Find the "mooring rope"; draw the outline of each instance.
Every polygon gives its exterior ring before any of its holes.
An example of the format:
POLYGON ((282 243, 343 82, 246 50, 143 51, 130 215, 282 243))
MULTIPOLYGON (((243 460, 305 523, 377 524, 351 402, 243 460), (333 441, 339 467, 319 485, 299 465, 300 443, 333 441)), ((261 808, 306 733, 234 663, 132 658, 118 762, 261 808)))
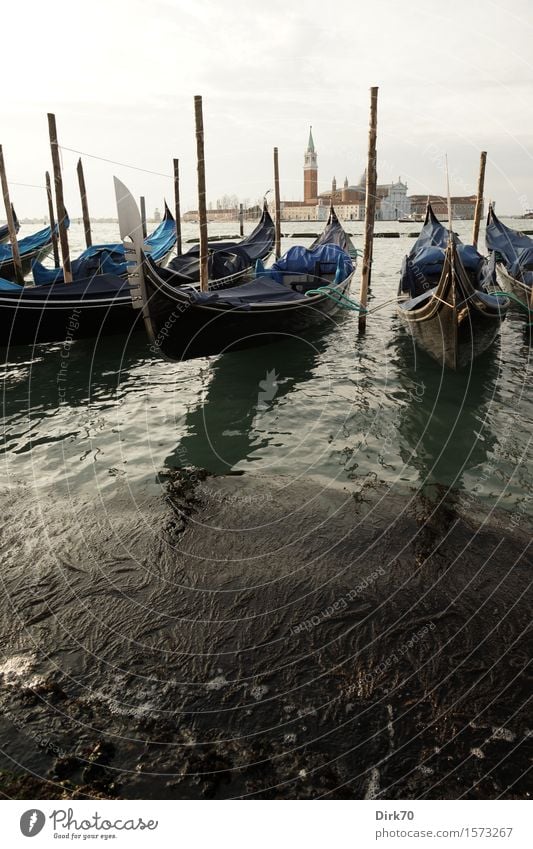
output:
MULTIPOLYGON (((514 302, 519 306, 530 316, 533 314, 533 309, 530 307, 513 293, 511 292, 495 291, 490 293, 498 297, 504 297, 508 298, 514 302)), ((533 322, 529 321, 528 326, 533 326, 533 322)))
POLYGON ((358 302, 330 286, 323 286, 318 288, 306 291, 306 296, 315 295, 324 295, 335 301, 340 306, 343 308, 360 312, 367 312, 367 309, 358 302))

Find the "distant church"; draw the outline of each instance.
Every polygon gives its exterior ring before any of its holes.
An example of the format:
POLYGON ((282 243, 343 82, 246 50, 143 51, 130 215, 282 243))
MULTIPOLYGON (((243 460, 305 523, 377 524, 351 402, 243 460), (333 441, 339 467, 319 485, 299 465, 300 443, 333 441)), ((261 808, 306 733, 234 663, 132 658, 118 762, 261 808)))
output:
MULTIPOLYGON (((331 191, 318 193, 318 170, 317 155, 311 128, 310 129, 308 143, 304 156, 304 194, 303 201, 283 201, 281 213, 283 220, 326 220, 330 203, 333 202, 340 218, 344 220, 365 220, 366 170, 361 176, 358 185, 350 185, 346 176, 342 189, 338 189, 334 176, 331 191)), ((407 196, 407 185, 399 179, 396 183, 377 185, 376 220, 395 220, 409 215, 411 208, 410 200, 407 196)))

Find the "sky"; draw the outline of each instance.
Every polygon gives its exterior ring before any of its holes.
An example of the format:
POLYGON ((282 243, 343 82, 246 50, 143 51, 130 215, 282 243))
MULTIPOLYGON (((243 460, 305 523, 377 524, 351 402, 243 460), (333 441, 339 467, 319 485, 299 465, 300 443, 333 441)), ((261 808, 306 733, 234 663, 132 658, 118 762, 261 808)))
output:
MULTIPOLYGON (((303 196, 303 156, 311 124, 318 156, 320 191, 330 188, 332 177, 356 183, 366 164, 370 86, 378 86, 378 180, 385 183, 400 176, 408 185, 409 194, 445 193, 446 183, 443 162, 447 153, 452 194, 475 193, 481 149, 488 152, 485 197, 495 200, 500 213, 521 213, 533 206, 533 7, 530 0, 401 0, 292 0, 90 0, 21 0, 3 7, 2 53, 3 104, 0 137, 13 201, 20 218, 46 215, 45 170, 52 170, 46 113, 55 112, 60 145, 82 152, 90 212, 93 217, 116 216, 112 177, 116 173, 136 196, 144 194, 149 214, 166 199, 173 204, 172 158, 180 160, 182 211, 197 207, 193 96, 203 95, 208 202, 228 193, 253 202, 273 186, 272 149, 279 147, 281 198, 297 200, 303 196), (117 160, 119 166, 93 157, 117 160)), ((73 218, 82 214, 75 169, 79 154, 62 151, 66 206, 73 218)))

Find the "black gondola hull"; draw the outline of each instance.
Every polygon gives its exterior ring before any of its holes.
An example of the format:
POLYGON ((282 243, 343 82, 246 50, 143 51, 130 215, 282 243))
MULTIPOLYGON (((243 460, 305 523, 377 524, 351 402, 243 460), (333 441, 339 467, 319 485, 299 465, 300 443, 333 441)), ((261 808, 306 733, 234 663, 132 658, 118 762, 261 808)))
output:
POLYGON ((496 339, 501 322, 505 316, 509 305, 507 300, 476 289, 463 266, 456 248, 455 240, 451 240, 447 248, 441 275, 438 284, 426 294, 410 300, 406 298, 398 306, 398 313, 402 322, 417 344, 440 364, 453 370, 461 369, 471 364, 473 360, 489 348, 496 339))
POLYGON ((533 306, 533 287, 511 276, 503 263, 498 263, 497 268, 498 280, 503 289, 514 294, 528 306, 533 306))
POLYGON ((14 297, 9 299, 0 294, 0 345, 5 348, 15 345, 71 341, 105 335, 130 332, 134 329, 145 329, 138 311, 133 309, 129 295, 110 299, 97 304, 81 300, 55 304, 51 299, 43 303, 28 303, 14 297))
POLYGON ((498 334, 502 318, 499 312, 486 311, 481 304, 474 304, 458 309, 449 304, 439 303, 430 317, 412 315, 400 307, 398 312, 404 326, 417 344, 421 348, 440 364, 453 370, 458 370, 470 365, 472 361, 487 350, 494 342, 498 334))
MULTIPOLYGON (((299 335, 317 324, 333 320, 341 308, 334 300, 327 297, 309 299, 309 303, 293 302, 268 305, 252 304, 246 309, 221 305, 205 305, 189 304, 185 299, 177 300, 164 292, 149 280, 145 279, 146 293, 149 312, 148 328, 152 343, 156 350, 169 359, 182 360, 219 354, 231 349, 243 349, 265 344, 275 340, 280 335, 299 335)), ((348 291, 351 281, 351 275, 337 291, 344 293, 348 291)))

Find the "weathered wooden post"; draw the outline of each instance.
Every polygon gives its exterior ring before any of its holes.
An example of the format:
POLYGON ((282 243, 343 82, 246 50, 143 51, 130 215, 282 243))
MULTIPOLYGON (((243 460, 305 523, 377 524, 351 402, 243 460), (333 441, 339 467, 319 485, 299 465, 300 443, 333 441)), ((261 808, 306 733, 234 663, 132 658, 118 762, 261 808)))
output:
POLYGON ((70 258, 68 237, 66 223, 67 216, 64 201, 62 177, 56 126, 55 115, 48 112, 48 122, 54 177, 54 183, 56 199, 56 206, 58 218, 59 236, 62 258, 64 283, 72 283, 72 275, 70 258))
POLYGON ((173 159, 174 181, 175 212, 176 230, 176 245, 177 255, 180 256, 182 252, 181 218, 180 199, 179 176, 179 159, 173 159))
POLYGON ((204 145, 204 134, 202 104, 202 96, 195 96, 194 100, 195 108, 195 119, 197 154, 198 211, 200 232, 200 287, 201 291, 208 291, 208 240, 206 198, 205 164, 204 145))
POLYGON ((483 207, 484 185, 485 171, 487 154, 486 151, 482 151, 480 157, 480 165, 478 181, 476 204, 474 216, 472 244, 476 249, 479 235, 480 223, 483 207))
MULTIPOLYGON (((370 286, 373 249, 373 241, 376 205, 377 177, 376 150, 377 128, 377 113, 378 87, 370 88, 371 95, 370 118, 368 149, 368 156, 366 176, 365 221, 365 237, 362 270, 360 294, 360 305, 366 309, 368 292, 370 286)), ((359 331, 364 333, 366 326, 366 314, 363 310, 359 315, 359 331)))
POLYGON ((87 197, 82 162, 80 157, 77 164, 77 173, 81 200, 83 221, 84 227, 86 246, 88 248, 92 246, 92 241, 90 221, 87 197))
POLYGON ((58 237, 56 229, 56 222, 54 212, 53 200, 51 188, 50 174, 47 170, 45 173, 45 179, 47 195, 49 218, 51 232, 53 251, 54 264, 55 268, 60 268, 60 263, 58 241, 58 237))
POLYGON ((141 195, 140 200, 140 211, 142 231, 143 239, 147 238, 147 229, 146 212, 145 197, 141 195))
POLYGON ((243 205, 241 202, 239 205, 239 228, 240 236, 243 237, 244 235, 244 210, 243 205))
POLYGON ((0 144, 0 175, 8 229, 12 252, 13 263, 16 282, 22 285, 24 281, 24 277, 17 238, 14 216, 9 194, 9 190, 6 173, 2 147, 0 144))
POLYGON ((281 252, 281 221, 280 196, 279 173, 279 169, 278 148, 274 147, 273 157, 274 159, 274 181, 275 203, 275 258, 279 259, 281 252))

